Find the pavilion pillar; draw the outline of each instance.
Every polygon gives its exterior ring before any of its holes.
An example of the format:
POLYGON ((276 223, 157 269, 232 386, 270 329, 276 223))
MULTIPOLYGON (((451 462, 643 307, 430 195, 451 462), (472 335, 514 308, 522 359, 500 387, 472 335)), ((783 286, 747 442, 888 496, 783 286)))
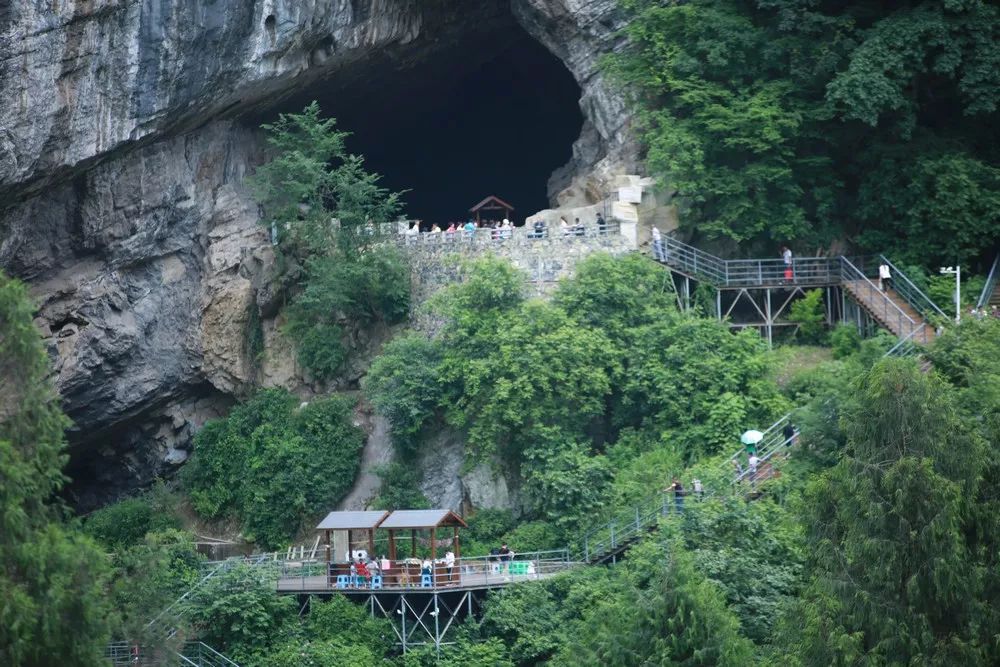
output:
POLYGON ((411 557, 414 558, 416 557, 416 530, 411 528, 411 557))
POLYGON ((460 545, 457 526, 453 526, 453 551, 456 559, 459 559, 461 556, 460 549, 460 545))
POLYGON ((392 528, 389 531, 389 560, 395 562, 396 560, 396 551, 395 532, 392 528))
POLYGON ((331 532, 328 528, 325 532, 325 537, 326 559, 328 564, 332 561, 331 546, 331 532))
POLYGON ((368 532, 368 554, 369 558, 373 558, 375 550, 374 547, 374 529, 369 527, 368 532))
POLYGON ((431 560, 432 562, 437 559, 436 542, 436 527, 431 527, 431 560))
POLYGON ((353 562, 353 546, 351 529, 347 529, 347 544, 348 548, 347 553, 347 559, 348 563, 353 562))

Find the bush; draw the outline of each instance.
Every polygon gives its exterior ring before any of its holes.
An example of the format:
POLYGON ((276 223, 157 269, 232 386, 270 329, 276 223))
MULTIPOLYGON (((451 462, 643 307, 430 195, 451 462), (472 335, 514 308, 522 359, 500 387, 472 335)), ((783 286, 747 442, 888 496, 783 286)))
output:
POLYGON ((858 332, 857 327, 851 324, 843 323, 836 326, 830 335, 830 342, 835 359, 840 359, 850 356, 860 349, 861 341, 861 337, 858 332))
POLYGON ((359 452, 363 445, 363 434, 352 422, 351 405, 340 397, 319 399, 300 409, 296 398, 284 389, 264 390, 233 411, 227 419, 209 424, 196 436, 193 457, 183 473, 195 510, 208 517, 233 516, 240 521, 247 537, 267 548, 280 547, 303 526, 306 519, 336 502, 350 489, 357 471, 359 452))
POLYGON ((159 531, 180 526, 179 520, 174 516, 161 512, 155 512, 153 505, 147 498, 135 498, 121 501, 92 513, 85 522, 85 531, 108 546, 114 548, 138 542, 149 532, 159 531))
POLYGON ((825 316, 822 303, 823 293, 819 288, 806 292, 804 297, 792 303, 789 312, 789 319, 799 325, 796 336, 799 341, 806 343, 819 343, 825 338, 825 316))

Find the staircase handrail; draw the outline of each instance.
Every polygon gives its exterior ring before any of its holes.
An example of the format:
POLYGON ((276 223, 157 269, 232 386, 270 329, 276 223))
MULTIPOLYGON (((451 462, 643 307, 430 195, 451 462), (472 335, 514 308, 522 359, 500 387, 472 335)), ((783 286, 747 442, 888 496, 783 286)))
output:
POLYGON ((977 302, 977 310, 982 309, 986 307, 996 287, 998 280, 1000 280, 1000 254, 999 252, 993 263, 990 271, 988 275, 982 291, 977 302))
POLYGON ((842 256, 840 260, 841 264, 841 282, 846 282, 850 279, 856 282, 863 282, 869 293, 880 297, 882 303, 883 313, 886 319, 886 325, 890 320, 887 304, 892 306, 901 331, 903 330, 902 324, 904 320, 909 323, 911 329, 916 327, 916 322, 880 289, 859 269, 848 259, 842 256))
POLYGON ((898 268, 884 255, 880 254, 879 259, 890 268, 895 291, 901 295, 915 310, 926 318, 937 316, 944 319, 948 319, 944 312, 898 268))
POLYGON ((670 236, 665 236, 663 240, 667 264, 681 267, 693 274, 702 276, 718 284, 727 284, 727 261, 716 256, 684 243, 670 236))
POLYGON ((198 657, 200 662, 204 657, 203 653, 207 653, 213 665, 217 665, 220 667, 240 667, 238 664, 223 654, 217 651, 210 646, 200 641, 195 642, 189 642, 185 647, 185 652, 187 652, 187 647, 195 647, 199 653, 198 657))
POLYGON ((918 348, 913 341, 915 337, 926 329, 928 325, 924 323, 912 331, 907 336, 902 338, 882 356, 889 357, 895 356, 904 357, 909 356, 918 352, 918 348))

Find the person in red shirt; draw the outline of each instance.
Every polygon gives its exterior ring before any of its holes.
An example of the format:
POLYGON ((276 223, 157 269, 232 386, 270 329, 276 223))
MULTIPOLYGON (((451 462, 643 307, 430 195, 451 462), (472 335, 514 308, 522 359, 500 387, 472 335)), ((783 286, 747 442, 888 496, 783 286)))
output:
POLYGON ((363 586, 367 587, 369 582, 370 573, 366 564, 363 560, 358 562, 357 567, 357 575, 360 581, 363 586))

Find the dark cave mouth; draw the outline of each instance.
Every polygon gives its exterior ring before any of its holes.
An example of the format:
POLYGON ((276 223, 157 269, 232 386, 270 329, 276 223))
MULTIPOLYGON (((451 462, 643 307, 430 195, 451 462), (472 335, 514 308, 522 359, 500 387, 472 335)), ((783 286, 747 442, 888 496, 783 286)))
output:
POLYGON ((338 75, 317 82, 253 119, 268 122, 279 112, 299 111, 315 99, 325 114, 336 118, 340 129, 353 133, 347 142, 348 150, 364 155, 368 169, 383 175, 382 185, 394 191, 406 190, 404 215, 438 224, 467 219, 469 208, 489 195, 496 195, 514 205, 517 225, 527 216, 550 205, 548 186, 550 175, 571 160, 573 144, 582 132, 583 118, 579 105, 581 90, 562 62, 531 36, 512 17, 494 32, 464 33, 456 43, 439 46, 415 64, 385 57, 360 64, 350 82, 338 75))

